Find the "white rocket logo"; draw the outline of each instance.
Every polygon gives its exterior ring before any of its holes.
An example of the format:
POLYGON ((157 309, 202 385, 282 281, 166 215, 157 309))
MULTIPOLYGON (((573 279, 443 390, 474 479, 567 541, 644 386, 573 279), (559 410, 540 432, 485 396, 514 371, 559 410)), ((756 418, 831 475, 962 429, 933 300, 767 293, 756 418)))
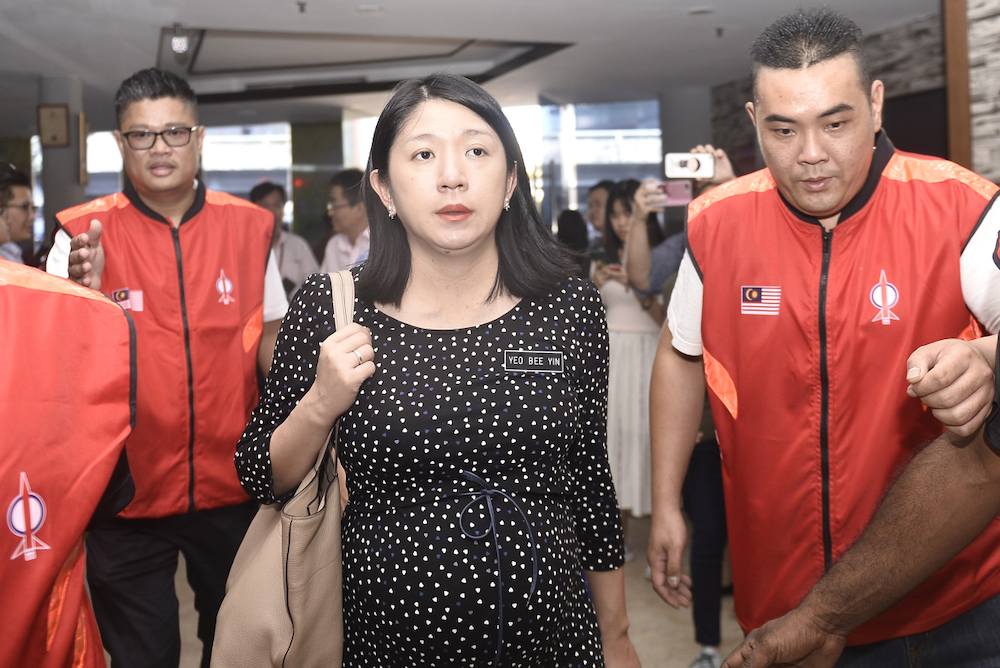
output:
POLYGON ((38 550, 46 550, 51 548, 35 535, 45 522, 47 510, 43 499, 36 493, 32 492, 26 473, 20 472, 20 493, 10 504, 7 515, 8 526, 11 531, 22 539, 10 560, 23 555, 25 561, 30 561, 36 558, 38 550))
POLYGON ((233 290, 233 283, 225 274, 224 270, 222 270, 219 277, 216 282, 216 289, 221 295, 219 302, 225 305, 235 302, 235 298, 232 296, 233 290))

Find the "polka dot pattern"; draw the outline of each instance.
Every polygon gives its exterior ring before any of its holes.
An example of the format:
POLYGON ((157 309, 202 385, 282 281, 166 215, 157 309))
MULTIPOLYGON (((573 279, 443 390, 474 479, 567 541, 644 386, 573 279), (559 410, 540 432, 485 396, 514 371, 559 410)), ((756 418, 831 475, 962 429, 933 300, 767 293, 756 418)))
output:
MULTIPOLYGON (((350 499, 343 523, 345 666, 391 666, 494 665, 502 637, 499 666, 603 666, 599 635, 581 569, 606 570, 621 567, 624 554, 617 504, 608 466, 605 439, 608 343, 601 298, 591 283, 573 279, 544 299, 524 300, 500 318, 479 326, 447 331, 419 329, 394 320, 364 301, 356 301, 355 320, 371 329, 377 369, 341 421, 340 446, 350 499), (504 350, 559 351, 564 357, 564 373, 504 371, 504 350), (476 476, 500 493, 483 494, 476 476)), ((268 438, 313 382, 319 342, 333 330, 330 277, 315 274, 302 285, 283 323, 266 389, 239 446, 236 463, 245 489, 258 500, 273 503, 268 438)))

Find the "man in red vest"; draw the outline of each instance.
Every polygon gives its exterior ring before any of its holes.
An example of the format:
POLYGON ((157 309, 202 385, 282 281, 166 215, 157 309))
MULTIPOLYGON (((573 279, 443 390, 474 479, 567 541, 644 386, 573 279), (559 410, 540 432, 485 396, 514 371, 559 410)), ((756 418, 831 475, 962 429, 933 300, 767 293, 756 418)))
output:
MULTIPOLYGON (((679 605, 690 600, 680 569, 686 534, 680 510, 680 489, 697 432, 706 380, 721 453, 737 617, 746 632, 794 609, 861 534, 896 474, 926 442, 941 434, 942 424, 904 389, 908 355, 927 342, 1000 329, 1000 275, 990 259, 1000 225, 995 185, 948 161, 898 152, 881 129, 883 83, 871 79, 855 24, 829 10, 793 12, 766 29, 752 47, 754 98, 747 106, 768 168, 721 185, 688 206, 687 247, 669 307, 651 389, 653 429, 653 517, 649 553, 655 588, 668 603, 679 605)), ((873 619, 849 629, 839 667, 906 665, 910 647, 921 646, 921 666, 944 666, 964 655, 971 665, 1000 665, 1000 523, 992 523, 927 581, 873 619), (990 642, 967 641, 980 632, 990 642)))
POLYGON ((134 331, 128 316, 105 296, 22 265, 0 259, 0 338, 8 351, 0 370, 0 502, 6 510, 7 530, 0 541, 0 590, 4 604, 0 610, 4 638, 0 645, 0 666, 104 668, 106 661, 84 583, 84 532, 110 519, 128 503, 134 492, 124 448, 134 417, 134 331))
POLYGON ((271 247, 274 226, 271 214, 243 200, 208 190, 197 174, 205 128, 199 124, 194 93, 183 79, 165 71, 146 69, 123 81, 115 99, 119 129, 115 132, 128 180, 124 191, 59 213, 60 227, 46 269, 109 295, 131 313, 136 328, 138 355, 137 419, 128 447, 137 496, 125 512, 89 536, 87 570, 98 623, 115 667, 177 668, 180 648, 174 578, 179 552, 183 552, 199 615, 198 635, 203 643, 203 667, 209 664, 216 618, 231 562, 255 510, 239 484, 233 464, 235 446, 258 399, 257 372, 268 372, 277 330, 288 305, 271 247))

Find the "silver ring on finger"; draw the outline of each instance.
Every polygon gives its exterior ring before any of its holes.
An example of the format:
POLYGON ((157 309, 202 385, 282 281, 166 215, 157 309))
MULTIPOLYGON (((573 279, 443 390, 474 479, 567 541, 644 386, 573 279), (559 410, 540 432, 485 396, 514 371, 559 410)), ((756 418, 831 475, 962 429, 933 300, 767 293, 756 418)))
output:
POLYGON ((361 355, 357 349, 355 349, 351 351, 358 358, 359 366, 363 364, 364 363, 363 359, 361 355))

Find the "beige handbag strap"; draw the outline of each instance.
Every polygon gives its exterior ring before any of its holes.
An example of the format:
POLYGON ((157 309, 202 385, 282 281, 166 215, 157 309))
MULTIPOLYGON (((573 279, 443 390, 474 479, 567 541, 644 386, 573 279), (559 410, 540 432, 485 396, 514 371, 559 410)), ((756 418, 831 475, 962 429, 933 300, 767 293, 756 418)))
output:
POLYGON ((344 270, 329 274, 332 286, 332 298, 334 309, 336 331, 353 322, 354 310, 355 289, 353 276, 349 270, 344 270))
MULTIPOLYGON (((329 274, 331 281, 335 331, 353 322, 355 293, 354 277, 349 270, 343 270, 338 272, 329 274)), ((347 494, 343 479, 340 474, 339 455, 339 428, 340 422, 339 417, 334 425, 328 438, 326 447, 321 449, 314 469, 320 472, 324 457, 332 451, 333 459, 338 481, 341 488, 341 513, 347 501, 347 494)))

